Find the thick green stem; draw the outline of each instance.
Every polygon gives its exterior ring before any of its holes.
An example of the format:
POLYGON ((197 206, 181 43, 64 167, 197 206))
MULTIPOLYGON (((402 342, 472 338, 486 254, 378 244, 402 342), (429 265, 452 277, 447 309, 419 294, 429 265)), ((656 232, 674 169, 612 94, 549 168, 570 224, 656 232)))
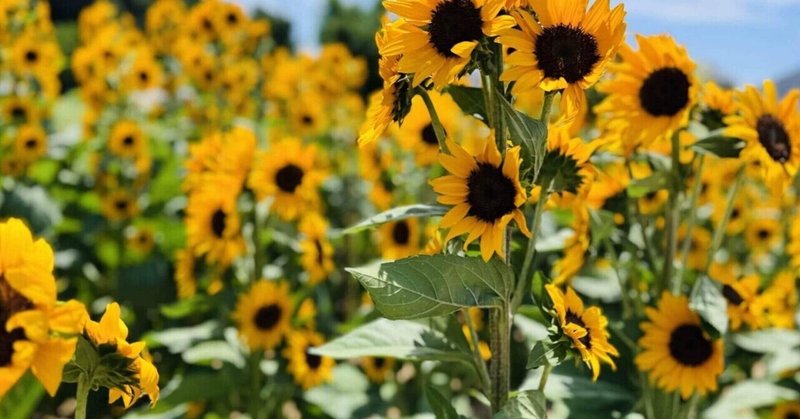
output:
POLYGON ((720 221, 714 233, 707 260, 703 271, 707 273, 710 266, 726 232, 727 225, 730 219, 733 209, 733 204, 742 182, 744 171, 744 166, 741 166, 738 171, 733 185, 729 191, 726 202, 726 205, 723 217, 720 221))
POLYGON ((493 413, 499 412, 505 404, 508 398, 509 388, 510 362, 510 314, 508 304, 504 304, 500 307, 490 311, 490 346, 492 357, 490 365, 490 374, 492 383, 491 400, 493 413))
POLYGON ((545 93, 544 98, 541 115, 539 120, 546 125, 548 124, 550 115, 552 108, 552 104, 556 93, 552 91, 545 93))
POLYGON ((427 91, 421 87, 417 87, 415 91, 423 100, 430 116, 435 135, 439 144, 440 150, 442 152, 449 152, 446 143, 446 133, 437 113, 434 105, 427 91))
POLYGON ((544 365, 544 367, 541 378, 540 379, 538 387, 538 391, 543 392, 544 392, 549 376, 554 366, 548 363, 544 365))
POLYGON ((680 189, 680 179, 679 172, 680 168, 679 149, 679 131, 672 135, 672 153, 671 172, 669 189, 668 210, 666 224, 666 239, 665 254, 661 281, 658 289, 658 293, 666 289, 671 282, 674 268, 674 259, 677 249, 677 235, 679 219, 680 205, 679 201, 680 189))
POLYGON ((76 402, 75 419, 86 419, 89 392, 91 391, 92 378, 89 374, 81 373, 78 378, 76 398, 76 402))

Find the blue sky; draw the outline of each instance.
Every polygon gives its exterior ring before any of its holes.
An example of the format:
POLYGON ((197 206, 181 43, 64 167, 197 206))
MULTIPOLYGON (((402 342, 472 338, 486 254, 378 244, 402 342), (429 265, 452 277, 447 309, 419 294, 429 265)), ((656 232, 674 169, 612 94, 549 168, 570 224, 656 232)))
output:
MULTIPOLYGON (((680 42, 686 45, 692 57, 715 73, 737 84, 759 83, 766 78, 779 78, 800 69, 800 0, 630 0, 624 1, 628 14, 628 32, 631 37, 636 33, 650 34, 659 33, 670 33, 680 42)), ((289 19, 293 24, 293 38, 302 49, 313 52, 317 46, 317 32, 328 0, 232 0, 251 10, 258 7, 289 19)), ((343 3, 371 7, 377 0, 343 0, 343 3)))

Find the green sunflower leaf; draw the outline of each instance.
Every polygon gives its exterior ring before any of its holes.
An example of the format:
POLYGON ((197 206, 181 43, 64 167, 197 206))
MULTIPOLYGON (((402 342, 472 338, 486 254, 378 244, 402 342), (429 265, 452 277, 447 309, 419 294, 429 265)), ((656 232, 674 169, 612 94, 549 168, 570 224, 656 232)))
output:
POLYGON ((425 388, 425 396, 436 418, 443 419, 459 419, 460 417, 451 403, 444 395, 431 385, 427 385, 425 388))
POLYGON ((695 284, 690 296, 690 308, 700 316, 705 330, 715 338, 724 335, 727 331, 728 326, 727 303, 719 286, 707 277, 701 277, 695 284))
POLYGON ((706 138, 699 140, 692 145, 692 149, 699 153, 712 155, 723 158, 738 158, 745 144, 742 140, 736 138, 721 136, 723 135, 713 135, 706 138))
POLYGON ((508 402, 494 417, 494 419, 542 419, 546 418, 546 400, 544 395, 541 391, 535 390, 530 390, 519 393, 508 402))
POLYGON ((447 212, 448 208, 443 206, 418 204, 419 205, 411 205, 393 208, 371 217, 341 231, 339 234, 344 235, 353 234, 390 222, 411 218, 416 218, 442 216, 447 212))
POLYGON ((530 170, 531 178, 531 182, 536 182, 543 164, 546 150, 547 128, 542 122, 516 110, 513 106, 501 93, 495 95, 500 103, 511 134, 511 140, 516 145, 521 145, 523 152, 523 167, 530 170))
POLYGON ((418 256, 378 265, 346 269, 364 286, 371 296, 378 310, 388 319, 413 319, 447 315, 463 307, 500 307, 508 298, 514 285, 514 275, 509 267, 496 258, 486 263, 481 258, 466 258, 453 255, 435 255, 433 256, 418 256))
POLYGON ((453 99, 463 112, 464 114, 476 117, 486 123, 487 119, 484 95, 482 89, 474 87, 452 85, 447 87, 446 91, 453 99))
POLYGON ((646 178, 633 180, 627 188, 627 193, 630 198, 639 198, 662 189, 666 188, 669 179, 667 174, 663 172, 658 172, 646 178))
POLYGON ((546 365, 550 365, 555 366, 563 362, 566 357, 567 352, 560 343, 553 343, 547 340, 543 340, 536 343, 529 354, 526 369, 534 369, 546 365))

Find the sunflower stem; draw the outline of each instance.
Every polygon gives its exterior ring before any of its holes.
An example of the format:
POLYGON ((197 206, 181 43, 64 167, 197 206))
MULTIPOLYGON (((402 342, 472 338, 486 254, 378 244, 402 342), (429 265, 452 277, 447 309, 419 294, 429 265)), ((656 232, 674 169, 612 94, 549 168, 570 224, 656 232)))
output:
POLYGON ((695 184, 693 185, 689 207, 689 217, 687 221, 686 234, 681 247, 681 263, 675 276, 672 281, 671 290, 674 295, 679 295, 684 273, 687 264, 691 244, 692 232, 696 223, 697 213, 697 202, 702 183, 700 179, 705 163, 704 155, 700 155, 698 167, 695 176, 695 184))
POLYGON ((544 207, 548 199, 552 182, 542 189, 534 211, 534 215, 530 227, 531 237, 528 242, 525 256, 523 263, 513 296, 511 306, 514 311, 520 306, 523 300, 526 287, 529 282, 531 274, 532 264, 535 254, 535 247, 538 235, 538 230, 541 224, 542 215, 544 211, 544 207))
POLYGON ((433 103, 427 91, 421 87, 417 87, 415 90, 418 95, 423 99, 431 119, 431 123, 433 127, 441 152, 447 153, 449 152, 446 144, 446 135, 443 126, 433 103))
POLYGON ((508 304, 504 303, 498 308, 490 310, 490 347, 492 358, 490 365, 490 372, 492 388, 491 395, 491 401, 493 413, 499 412, 505 404, 508 398, 509 388, 510 362, 510 323, 509 321, 511 316, 508 304))
POLYGON ((728 193, 725 209, 723 216, 718 225, 714 233, 710 249, 709 248, 708 258, 704 267, 703 272, 708 272, 717 251, 725 234, 727 225, 730 219, 733 209, 733 204, 742 182, 744 173, 744 164, 738 170, 733 185, 728 193))
POLYGON ((678 221, 680 208, 679 203, 679 171, 680 167, 679 150, 679 130, 672 135, 671 144, 672 142, 672 158, 670 171, 671 171, 667 211, 666 228, 666 243, 665 254, 662 273, 662 278, 657 293, 659 294, 668 287, 671 282, 674 269, 674 258, 677 251, 677 239, 678 221))
POLYGON ((556 92, 552 91, 547 91, 549 92, 545 92, 544 98, 541 115, 540 116, 539 121, 546 125, 547 125, 550 115, 552 109, 552 105, 556 92))
POLYGON ((478 335, 468 309, 462 309, 462 313, 469 330, 472 346, 471 348, 476 369, 480 379, 482 387, 485 392, 489 392, 491 389, 490 379, 489 374, 480 352, 478 335))
POLYGON ((88 397, 90 392, 93 379, 91 373, 87 372, 81 372, 78 377, 76 399, 75 419, 86 419, 88 403, 88 397))
POLYGON ((538 391, 543 392, 545 388, 550 374, 553 368, 553 365, 546 363, 544 366, 541 378, 540 379, 538 387, 538 391))

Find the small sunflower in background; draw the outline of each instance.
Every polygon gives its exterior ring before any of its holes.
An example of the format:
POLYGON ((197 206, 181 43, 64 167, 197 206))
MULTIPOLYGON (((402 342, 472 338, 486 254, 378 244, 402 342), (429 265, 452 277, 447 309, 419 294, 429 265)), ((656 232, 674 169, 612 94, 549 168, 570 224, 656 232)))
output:
POLYGON ((721 339, 713 339, 702 328, 700 317, 689 308, 688 298, 684 296, 676 296, 665 291, 655 308, 648 306, 645 310, 648 320, 640 324, 644 334, 639 341, 639 345, 643 350, 634 360, 640 371, 647 372, 653 382, 666 391, 679 391, 683 398, 687 399, 695 392, 704 395, 717 389, 717 379, 724 369, 723 343, 721 339))
POLYGON ((711 131, 725 127, 724 118, 736 114, 736 104, 734 100, 734 93, 732 90, 723 88, 713 81, 707 81, 703 86, 701 95, 702 99, 701 122, 711 131))
POLYGON ((502 81, 515 82, 514 91, 519 92, 540 88, 548 92, 562 91, 562 107, 565 114, 570 117, 577 115, 586 101, 585 90, 594 85, 602 76, 623 42, 626 28, 624 21, 625 12, 623 4, 610 9, 608 1, 598 0, 587 10, 588 1, 575 2, 558 0, 530 0, 534 13, 524 10, 516 10, 511 13, 517 23, 513 29, 500 30, 498 40, 503 46, 512 50, 507 59, 509 66, 501 76, 502 81))
POLYGON ((316 332, 308 330, 298 330, 290 333, 288 340, 288 344, 282 353, 289 363, 287 368, 288 372, 292 375, 296 383, 306 390, 317 386, 332 379, 332 372, 335 362, 332 358, 312 354, 309 350, 325 343, 324 337, 316 332))
POLYGON ((127 234, 126 241, 129 247, 141 255, 146 255, 150 253, 155 246, 156 242, 155 234, 152 228, 145 226, 138 226, 128 231, 127 234))
POLYGON ((797 309, 798 303, 797 274, 790 270, 784 270, 777 274, 772 280, 770 284, 762 293, 759 299, 763 307, 765 320, 766 325, 770 327, 790 329, 795 328, 795 314, 797 309))
POLYGON ((327 126, 327 119, 324 107, 324 100, 318 93, 312 92, 308 92, 290 103, 289 108, 289 113, 292 130, 291 132, 303 137, 318 135, 323 132, 327 126))
POLYGON ((112 128, 108 142, 108 148, 111 153, 122 158, 135 158, 140 156, 147 147, 146 138, 144 133, 136 122, 127 120, 123 120, 116 123, 112 128))
POLYGON ((777 246, 781 243, 783 233, 783 229, 779 220, 771 218, 761 217, 756 217, 745 226, 744 235, 749 247, 751 253, 757 256, 769 254, 777 246))
MULTIPOLYGON (((697 270, 703 270, 709 257, 709 251, 711 244, 712 237, 709 231, 699 226, 695 226, 691 231, 691 236, 689 239, 689 244, 687 262, 687 268, 697 270)), ((677 238, 677 243, 681 246, 687 237, 688 229, 687 225, 682 225, 678 230, 677 238)))
POLYGON ((671 37, 666 35, 646 36, 637 35, 636 39, 640 49, 636 51, 623 43, 619 51, 621 61, 610 65, 611 79, 600 83, 597 90, 608 95, 594 110, 599 114, 606 114, 608 129, 621 129, 621 139, 627 150, 636 145, 648 145, 660 138, 668 138, 677 130, 688 124, 692 108, 696 103, 700 86, 695 75, 696 64, 690 59, 684 47, 677 44, 671 37))
POLYGON ((800 402, 785 402, 777 405, 773 411, 771 417, 773 419, 800 419, 800 402))
POLYGON ((16 157, 27 163, 34 162, 46 154, 48 147, 47 135, 44 129, 40 125, 26 124, 20 126, 16 134, 14 153, 16 157))
POLYGON ((426 79, 430 77, 437 88, 443 87, 457 78, 470 61, 472 53, 485 36, 492 36, 500 30, 514 25, 514 20, 507 16, 497 17, 503 6, 501 1, 481 0, 387 0, 383 3, 387 10, 403 19, 402 24, 389 27, 389 41, 384 47, 381 54, 401 56, 397 67, 401 73, 414 74, 412 85, 416 86, 426 79))
POLYGON ((758 329, 763 327, 763 314, 758 295, 758 291, 761 279, 758 275, 748 275, 738 279, 727 277, 714 278, 723 284, 722 293, 727 302, 727 312, 730 322, 731 330, 736 331, 740 329, 744 323, 751 329, 758 329))
MULTIPOLYGON (((412 151, 418 166, 427 166, 436 162, 439 152, 439 143, 433 127, 429 113, 421 97, 416 95, 412 100, 411 110, 396 131, 396 137, 402 148, 412 151)), ((460 137, 461 112, 454 100, 448 95, 433 91, 429 93, 430 97, 439 117, 447 137, 453 139, 460 137)))
POLYGON ((800 160, 800 114, 797 109, 800 90, 796 89, 792 90, 781 99, 778 98, 776 87, 772 81, 766 80, 763 86, 763 94, 753 86, 747 86, 743 92, 737 92, 736 101, 738 114, 726 117, 724 121, 727 126, 724 135, 741 139, 747 143, 739 156, 744 162, 759 162, 761 175, 767 185, 774 189, 786 186, 797 171, 800 160))
POLYGON ((179 300, 190 298, 197 294, 197 280, 195 272, 195 259, 193 253, 190 249, 179 249, 175 255, 175 270, 174 277, 176 286, 177 296, 179 300))
POLYGON ((566 293, 562 292, 556 285, 548 284, 545 289, 553 303, 560 329, 570 339, 572 347, 579 352, 582 360, 591 369, 595 382, 599 376, 601 362, 609 365, 615 371, 616 366, 611 356, 619 357, 618 351, 608 340, 610 336, 607 330, 608 321, 598 307, 585 308, 583 302, 571 287, 567 287, 566 293))
POLYGON ((325 163, 315 145, 304 145, 297 139, 289 138, 272 145, 268 151, 260 153, 249 177, 248 184, 254 191, 258 200, 273 198, 272 208, 283 219, 289 221, 296 219, 301 213, 313 210, 319 205, 318 187, 326 176, 326 172, 320 167, 325 163))
POLYGON ((464 244, 464 250, 475 240, 481 238, 480 248, 482 257, 486 262, 495 254, 504 259, 503 244, 503 233, 507 225, 514 220, 525 236, 530 236, 523 212, 519 208, 526 202, 527 196, 519 180, 520 146, 508 148, 504 159, 497 148, 493 135, 480 141, 476 155, 472 155, 448 138, 447 144, 450 154, 440 154, 440 162, 450 174, 435 179, 430 182, 438 196, 437 202, 452 207, 440 222, 439 227, 449 229, 445 242, 460 235, 469 234, 464 244))
POLYGON ((291 328, 290 323, 292 315, 292 298, 289 291, 289 283, 264 280, 258 280, 249 290, 246 294, 242 294, 239 298, 232 316, 237 325, 240 335, 247 346, 252 350, 273 349, 279 345, 291 328))
POLYGON ((119 188, 105 193, 102 197, 102 212, 105 217, 112 221, 123 221, 132 219, 139 214, 140 210, 137 197, 132 192, 126 189, 119 188))
POLYGON ((373 383, 380 384, 384 382, 387 378, 387 377, 393 369, 396 361, 394 358, 380 357, 366 357, 361 360, 361 365, 365 374, 373 383))
POLYGON ((208 262, 228 266, 239 256, 245 253, 245 244, 241 234, 241 222, 237 207, 238 188, 236 180, 226 176, 209 177, 207 184, 202 188, 192 193, 189 198, 186 213, 187 243, 196 256, 204 256, 208 262))
POLYGON ((327 237, 328 231, 328 222, 319 214, 314 213, 304 216, 299 225, 298 230, 303 236, 299 244, 301 251, 301 263, 304 269, 309 274, 309 283, 313 285, 322 282, 334 269, 333 254, 334 256, 334 249, 327 237))
POLYGON ((2 113, 4 124, 16 124, 33 123, 39 121, 39 113, 32 98, 23 96, 14 96, 5 99, 2 104, 2 113))
POLYGON ((388 223, 381 226, 378 232, 379 242, 382 258, 389 260, 397 260, 418 254, 419 249, 420 235, 419 221, 415 218, 410 218, 388 223))

